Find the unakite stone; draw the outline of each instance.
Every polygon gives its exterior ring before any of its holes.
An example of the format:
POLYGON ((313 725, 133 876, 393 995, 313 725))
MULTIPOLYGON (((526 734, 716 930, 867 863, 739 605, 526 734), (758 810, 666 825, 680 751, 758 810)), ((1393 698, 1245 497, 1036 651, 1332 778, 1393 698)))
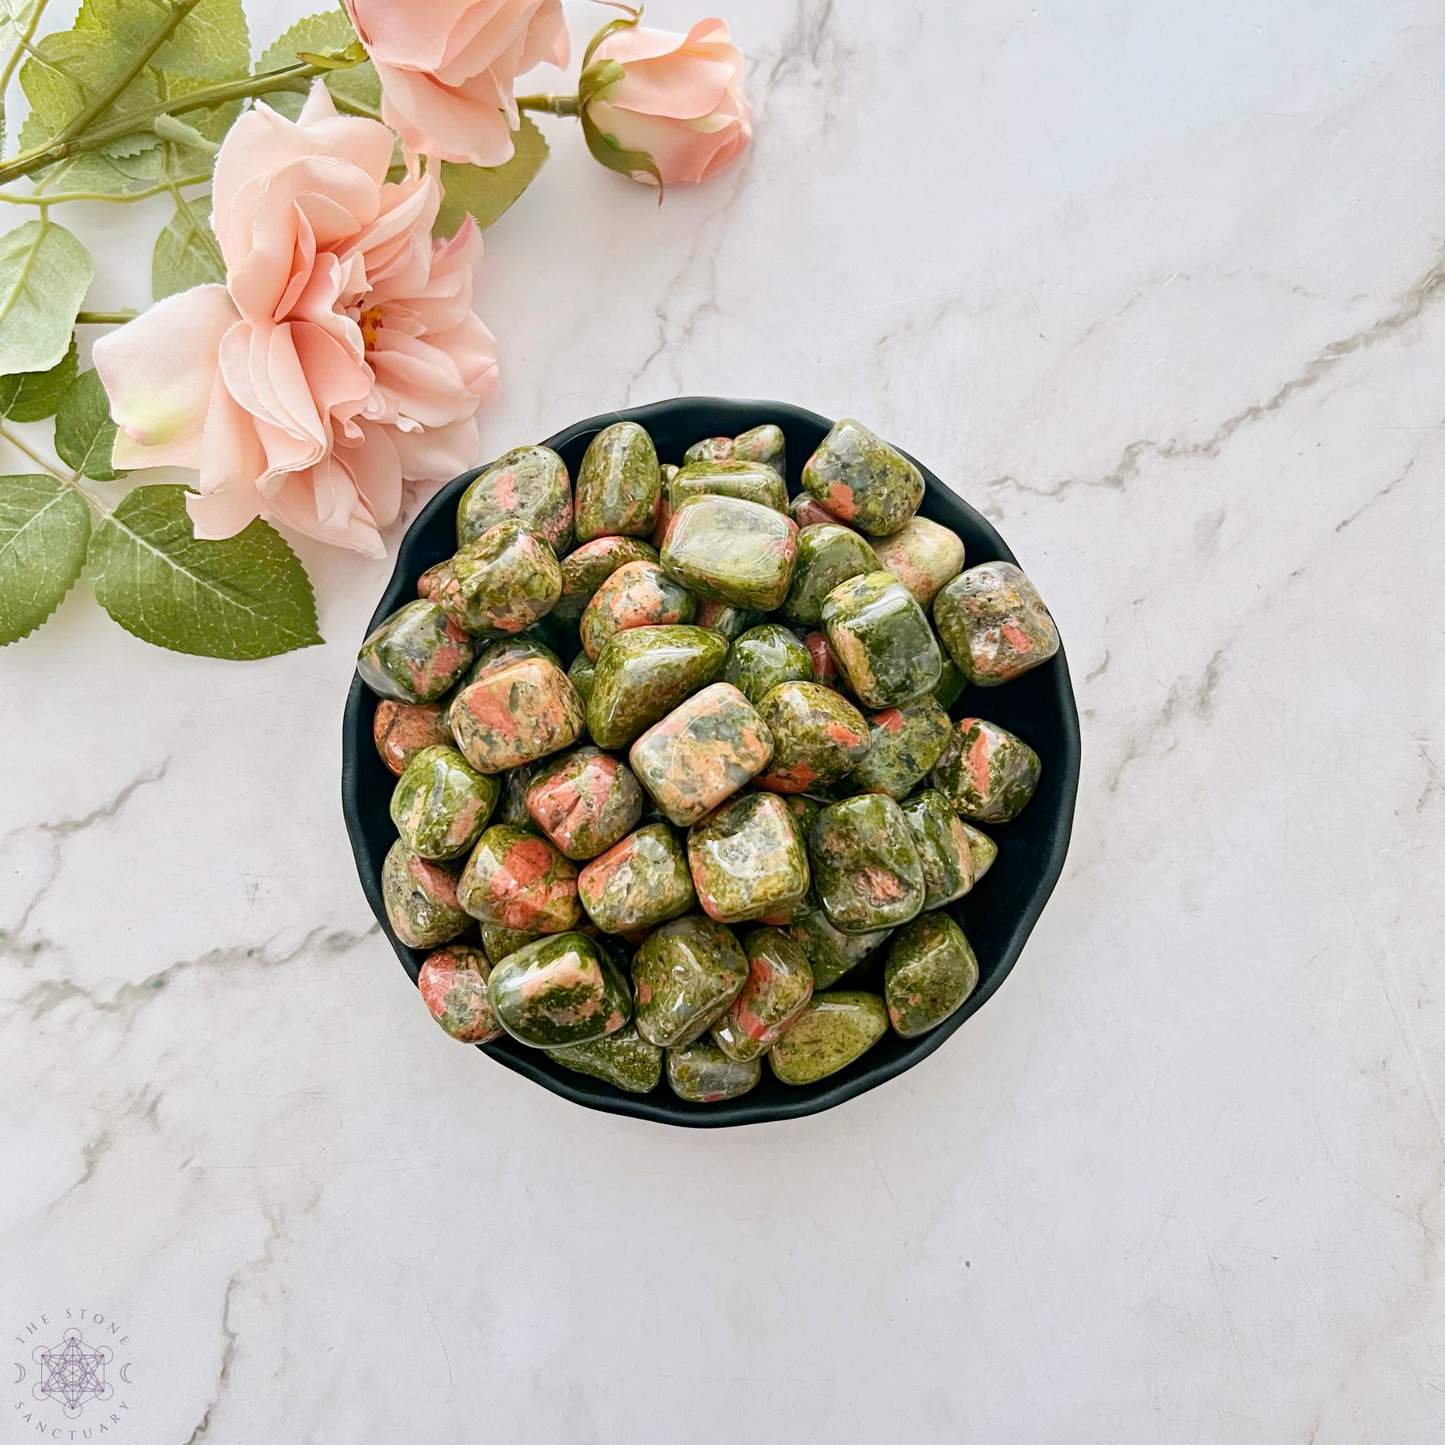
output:
POLYGON ((541 934, 559 933, 574 928, 582 914, 577 898, 577 869, 549 841, 501 824, 485 830, 469 857, 456 891, 462 907, 478 921, 541 934))
POLYGON ((764 621, 765 614, 755 610, 735 607, 727 603, 715 601, 705 601, 700 606, 696 620, 698 626, 719 632, 731 642, 764 621))
POLYGON ((474 640, 433 602, 417 599, 390 615, 368 636, 358 655, 357 670, 364 683, 379 696, 408 704, 431 702, 447 692, 471 664, 474 654, 474 640))
POLYGON ((930 1031, 951 1016, 973 992, 980 976, 977 959, 963 931, 947 913, 932 912, 911 922, 895 936, 885 968, 885 998, 891 1023, 898 1034, 908 1039, 930 1031))
POLYGON ((636 778, 627 765, 594 747, 583 747, 538 769, 526 793, 527 810, 553 844, 568 858, 577 861, 595 858, 635 828, 643 811, 643 792, 636 778))
POLYGON ((548 1057, 569 1070, 600 1079, 626 1092, 644 1094, 656 1089, 661 1079, 663 1064, 663 1050, 639 1036, 633 1023, 601 1038, 563 1047, 550 1047, 544 1050, 548 1057))
POLYGON ((967 685, 967 680, 944 648, 940 650, 942 654, 942 668, 939 680, 932 692, 933 698, 945 712, 949 711, 961 696, 967 685))
POLYGON ((632 561, 624 564, 601 584, 583 612, 579 628, 580 639, 585 655, 595 662, 606 642, 621 631, 641 627, 691 623, 696 613, 696 603, 691 593, 665 573, 658 564, 646 561, 632 561))
POLYGON ((495 777, 478 773, 455 748, 443 745, 427 748, 414 757, 395 785, 390 804, 390 816, 404 842, 424 859, 443 860, 461 856, 473 846, 488 821, 497 802, 501 786, 495 777))
POLYGON ((689 464, 700 461, 722 462, 735 461, 762 462, 772 467, 782 477, 786 477, 786 442, 781 428, 774 424, 763 424, 739 434, 736 438, 714 437, 704 439, 688 447, 684 460, 689 464))
POLYGON ((801 529, 811 525, 827 524, 848 525, 821 505, 805 490, 791 499, 788 508, 789 515, 801 529))
POLYGON ((542 935, 527 930, 511 929, 501 925, 481 924, 479 929, 484 949, 493 967, 518 949, 534 941, 542 935))
POLYGON ((407 704, 384 698, 377 705, 373 721, 373 738, 378 754, 389 771, 399 776, 417 753, 428 747, 440 745, 452 746, 453 739, 445 718, 444 708, 439 703, 407 704))
POLYGON ((992 687, 1011 680, 1051 659, 1059 649, 1058 630, 1032 583, 1018 567, 1006 562, 989 562, 965 571, 941 590, 934 604, 934 619, 947 648, 965 677, 977 686, 992 687))
POLYGON ((542 657, 560 668, 561 661, 554 649, 549 646, 533 628, 523 633, 493 641, 481 648, 465 677, 463 685, 468 685, 485 675, 515 661, 542 657))
POLYGON ((964 823, 940 792, 925 788, 902 802, 900 808, 912 831, 923 871, 925 887, 924 910, 936 909, 965 895, 975 882, 971 851, 964 823))
POLYGON ((767 771, 757 779, 757 787, 777 793, 796 793, 826 785, 848 775, 866 755, 869 747, 869 728, 861 713, 839 693, 819 683, 790 681, 772 689, 760 703, 759 713, 774 739, 773 759, 767 771))
POLYGON ((391 847, 384 859, 381 878, 384 905, 392 930, 400 941, 411 948, 432 948, 456 938, 469 926, 470 919, 459 903, 457 877, 454 867, 422 858, 399 839, 391 847))
POLYGON ((667 824, 657 823, 641 827, 585 866, 578 879, 579 898, 590 919, 606 933, 625 934, 654 927, 689 911, 696 899, 684 848, 667 824))
POLYGON ((614 962, 593 941, 580 933, 572 931, 541 939, 518 950, 492 970, 488 990, 498 1019, 509 1035, 532 1047, 554 1047, 594 1040, 623 1028, 631 1015, 632 1003, 629 986, 614 962))
POLYGON ((905 587, 888 572, 878 571, 842 582, 825 600, 822 622, 829 642, 854 693, 870 708, 888 708, 931 692, 941 676, 942 654, 926 615, 905 587))
POLYGON ((859 791, 884 793, 896 800, 904 798, 936 763, 952 735, 952 726, 946 713, 931 696, 925 696, 873 715, 870 721, 870 745, 867 753, 852 774, 852 782, 859 791))
POLYGON ((724 1012, 742 988, 748 975, 747 959, 730 929, 700 914, 690 914, 658 926, 641 945, 633 961, 633 980, 636 992, 635 1018, 640 1035, 666 1049, 689 1043, 703 1035, 724 1012))
POLYGON ((777 608, 788 594, 796 553, 797 528, 785 514, 754 502, 725 496, 699 495, 684 502, 673 515, 659 558, 665 570, 697 596, 765 612, 777 608))
POLYGON ((666 485, 664 495, 669 512, 675 514, 684 501, 698 495, 722 495, 750 500, 780 512, 787 512, 786 486, 780 474, 768 465, 734 460, 690 462, 675 474, 666 485))
POLYGON ((853 577, 877 571, 879 564, 866 540, 852 529, 837 523, 824 523, 803 527, 798 536, 797 556, 789 592, 783 606, 784 614, 794 625, 816 627, 821 619, 824 601, 836 586, 853 577))
POLYGON ((913 516, 924 494, 924 479, 916 466, 854 419, 840 418, 804 466, 802 477, 803 488, 837 518, 872 536, 887 536, 899 530, 913 516))
POLYGON ((715 1103, 743 1095, 756 1086, 761 1077, 761 1059, 738 1061, 731 1058, 709 1039, 699 1039, 694 1042, 667 1050, 666 1063, 669 1086, 680 1099, 697 1103, 715 1103))
POLYGON ((658 562, 658 554, 650 544, 633 537, 606 536, 590 541, 575 549, 561 562, 562 594, 551 615, 564 622, 579 620, 597 588, 618 568, 630 561, 658 562))
POLYGON ((477 771, 496 774, 568 747, 578 740, 585 720, 582 699, 558 665, 541 656, 511 661, 485 673, 457 693, 448 710, 448 721, 458 747, 477 771))
POLYGON ((624 747, 689 696, 712 682, 722 668, 729 646, 722 634, 692 626, 677 625, 633 629, 617 634, 603 648, 595 668, 593 692, 587 707, 587 727, 595 744, 611 751, 624 747))
POLYGON ((792 938, 775 928, 753 928, 741 939, 750 973, 744 987, 712 1030, 713 1041, 728 1057, 742 1062, 757 1059, 770 1048, 802 1010, 814 993, 812 973, 803 948, 792 938))
POLYGON ((501 1036, 503 1030, 497 1021, 487 988, 491 965, 482 950, 454 942, 432 953, 422 963, 417 982, 421 996, 433 1018, 453 1039, 472 1044, 486 1042, 501 1036))
POLYGON ((851 691, 825 633, 816 631, 806 635, 803 640, 813 664, 814 681, 851 698, 851 691))
POLYGON ((815 995, 767 1055, 774 1075, 785 1084, 806 1085, 828 1077, 860 1058, 887 1032, 889 1018, 883 1000, 872 993, 838 991, 815 995))
POLYGON ((975 884, 980 881, 992 866, 998 854, 998 847, 994 840, 981 830, 966 820, 959 819, 968 841, 975 884))
POLYGON ((811 656, 798 637, 786 628, 775 624, 764 624, 750 629, 732 642, 723 671, 723 680, 740 690, 755 708, 773 688, 790 681, 813 682, 813 669, 811 656))
POLYGON ((817 893, 830 921, 843 932, 861 933, 897 926, 912 919, 923 907, 925 891, 922 869, 911 831, 896 802, 885 795, 867 794, 834 803, 823 809, 813 826, 808 841, 817 893))
POLYGON ((727 683, 715 683, 693 695, 634 741, 628 757, 635 774, 672 824, 681 827, 690 825, 728 798, 765 767, 773 751, 773 737, 741 692, 727 683))
POLYGON ((587 657, 585 653, 579 652, 567 671, 567 675, 581 699, 585 709, 590 700, 595 680, 595 666, 592 660, 587 657))
POLYGON ((655 446, 649 434, 635 422, 621 421, 604 428, 590 442, 577 475, 575 503, 575 530, 579 541, 586 542, 604 535, 648 537, 653 530, 661 493, 661 479, 655 446))
POLYGON ((529 531, 520 523, 507 521, 495 525, 452 557, 449 573, 438 589, 438 602, 452 620, 471 633, 520 633, 551 611, 561 596, 562 582, 560 566, 550 544, 538 533, 529 531))
POLYGON ((807 850, 784 801, 773 794, 749 792, 725 804, 688 832, 688 861, 700 905, 711 918, 729 924, 754 920, 794 904, 806 894, 810 879, 807 850))
POLYGON ((457 545, 463 548, 499 522, 513 521, 544 537, 559 557, 569 549, 573 535, 573 502, 566 464, 557 453, 543 446, 527 446, 514 449, 480 470, 463 494, 456 510, 457 545))
POLYGON ((941 588, 962 570, 965 556, 964 544, 955 532, 923 517, 913 516, 900 530, 888 537, 875 539, 872 543, 877 565, 897 577, 926 611, 941 588))
MULTIPOLYGON (((819 907, 815 890, 811 885, 811 872, 809 886, 801 896, 791 902, 785 902, 766 913, 759 915, 756 921, 761 924, 779 928, 786 928, 798 922, 819 907)), ((805 851, 807 832, 797 821, 797 816, 791 806, 795 799, 785 797, 781 800, 788 805, 800 837, 804 841, 805 851)))
POLYGON ((997 725, 975 717, 959 720, 949 744, 932 771, 931 782, 964 818, 993 823, 1012 821, 1030 800, 1040 779, 1041 765, 1038 755, 1024 741, 997 725))
POLYGON ((790 928, 790 936, 803 947, 813 974, 815 991, 829 988, 846 974, 861 964, 891 936, 891 928, 860 934, 846 934, 834 927, 820 907, 805 915, 790 928))

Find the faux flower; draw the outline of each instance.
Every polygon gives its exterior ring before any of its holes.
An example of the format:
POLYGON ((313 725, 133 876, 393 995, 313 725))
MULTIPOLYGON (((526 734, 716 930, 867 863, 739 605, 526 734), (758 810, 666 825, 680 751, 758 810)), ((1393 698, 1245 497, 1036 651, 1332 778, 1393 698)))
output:
POLYGON ((409 151, 453 162, 492 167, 511 159, 514 149, 510 136, 520 123, 513 92, 514 77, 546 61, 565 68, 571 55, 560 0, 368 0, 345 0, 346 10, 379 75, 383 91, 382 119, 396 131, 409 151))
POLYGON ((438 482, 476 463, 476 413, 496 392, 495 341, 472 310, 472 266, 481 258, 481 240, 470 218, 450 241, 435 241, 430 234, 441 196, 434 177, 413 173, 399 183, 386 182, 394 138, 385 126, 368 119, 340 115, 318 79, 296 123, 259 104, 231 127, 217 158, 213 188, 213 223, 228 279, 173 295, 94 345, 94 359, 119 429, 113 455, 118 469, 173 465, 199 469, 198 494, 187 498, 196 536, 211 539, 233 536, 258 515, 275 519, 306 535, 373 556, 385 555, 378 531, 399 515, 403 480, 438 482))
POLYGON ((740 87, 743 58, 721 19, 700 20, 686 36, 648 29, 630 22, 613 22, 592 49, 578 90, 592 153, 609 166, 644 182, 669 184, 702 182, 738 160, 751 141, 750 111, 740 87), (657 174, 636 162, 649 159, 657 174))

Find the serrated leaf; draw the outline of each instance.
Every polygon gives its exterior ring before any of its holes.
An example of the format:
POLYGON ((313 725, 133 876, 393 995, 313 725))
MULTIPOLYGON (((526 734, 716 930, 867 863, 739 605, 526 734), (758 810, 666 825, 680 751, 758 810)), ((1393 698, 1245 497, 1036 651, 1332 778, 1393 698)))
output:
POLYGON ((94 264, 87 250, 71 232, 47 220, 34 220, 0 236, 0 375, 46 370, 60 362, 70 344, 75 317, 94 274, 94 264))
POLYGON ((211 201, 209 196, 202 196, 178 207, 171 221, 158 236, 153 253, 152 274, 152 292, 154 301, 204 283, 225 281, 225 268, 209 223, 211 201))
POLYGON ((6 645, 32 632, 52 614, 78 577, 84 563, 91 529, 90 512, 82 497, 59 480, 41 473, 0 477, 0 645, 6 645))
POLYGON ((515 151, 511 160, 498 167, 481 167, 443 162, 440 168, 440 180, 445 194, 433 226, 434 235, 451 237, 469 213, 483 230, 498 219, 526 189, 549 157, 549 148, 540 131, 528 116, 523 116, 519 130, 512 135, 515 151))
MULTIPOLYGON (((299 21, 268 47, 257 64, 257 73, 278 70, 297 63, 298 55, 341 52, 357 42, 356 33, 344 11, 337 9, 316 14, 299 21)), ((345 106, 379 117, 381 104, 381 86, 374 65, 366 61, 356 66, 329 72, 324 78, 329 90, 345 106)), ((265 102, 294 120, 299 113, 305 98, 303 94, 282 92, 264 97, 265 102)))
POLYGON ((69 389, 57 412, 55 436, 55 450, 65 463, 84 475, 96 480, 112 480, 121 475, 113 467, 111 461, 116 429, 110 415, 109 401, 99 377, 93 369, 79 375, 69 389))
POLYGON ((171 39, 157 51, 152 61, 153 68, 172 74, 211 81, 237 78, 250 72, 250 50, 249 32, 241 0, 202 0, 180 24, 171 39))
POLYGON ((42 420, 54 415, 77 374, 77 349, 73 338, 66 354, 56 366, 46 371, 14 374, 0 378, 0 417, 19 423, 27 423, 42 420))
POLYGON ((182 486, 150 485, 134 489, 96 531, 89 557, 95 593, 102 606, 121 626, 146 641, 178 652, 239 660, 253 660, 319 644, 314 598, 305 570, 285 541, 266 523, 258 518, 232 539, 202 542, 193 536, 182 486))

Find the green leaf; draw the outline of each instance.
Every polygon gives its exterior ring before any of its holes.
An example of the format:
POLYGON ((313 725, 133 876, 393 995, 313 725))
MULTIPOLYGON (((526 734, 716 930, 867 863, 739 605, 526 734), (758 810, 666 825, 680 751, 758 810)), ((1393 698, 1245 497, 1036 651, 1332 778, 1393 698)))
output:
POLYGON ((320 643, 313 593, 303 566, 282 537, 258 518, 236 536, 222 541, 196 540, 186 508, 184 486, 150 485, 135 488, 100 526, 89 551, 95 594, 112 618, 135 635, 156 645, 189 654, 243 660, 267 657, 320 643))
POLYGON ((96 480, 112 480, 121 475, 113 467, 111 461, 116 429, 110 415, 108 398, 97 372, 90 370, 79 375, 68 391, 57 412, 55 436, 55 450, 65 463, 86 476, 96 480))
POLYGON ((659 206, 662 199, 663 182, 659 171, 652 157, 647 152, 623 150, 612 136, 601 133, 583 110, 580 116, 585 143, 593 157, 607 168, 630 178, 640 173, 649 174, 656 180, 659 188, 659 206))
POLYGON ((540 131, 528 116, 522 116, 520 130, 513 133, 515 152, 511 160, 498 167, 480 167, 442 162, 439 177, 445 194, 433 228, 433 234, 449 237, 454 234, 468 213, 474 216, 479 227, 485 229, 498 219, 526 189, 549 157, 549 148, 540 131))
POLYGON ((152 63, 156 69, 177 75, 211 81, 238 78, 248 73, 251 53, 248 27, 241 0, 202 0, 181 23, 172 37, 155 54, 152 63))
POLYGON ((51 615, 77 579, 84 564, 91 528, 89 508, 79 494, 57 479, 40 473, 0 477, 0 645, 9 644, 33 631, 51 615))
POLYGON ((94 263, 82 243, 68 230, 45 219, 27 222, 0 237, 0 376, 49 369, 61 361, 69 345, 75 317, 94 274, 94 263))
POLYGON ((225 281, 225 267, 209 223, 211 201, 209 196, 202 196, 178 206, 171 221, 158 236, 153 253, 152 272, 152 291, 154 300, 203 284, 225 281))
MULTIPOLYGON (((310 16, 298 22, 266 49, 256 66, 257 73, 265 73, 296 64, 300 55, 342 52, 357 43, 357 36, 345 11, 337 9, 310 16)), ((325 77, 328 88, 343 107, 380 118, 381 86, 374 65, 367 61, 353 67, 331 71, 325 77)), ((294 121, 306 99, 301 93, 280 92, 265 97, 265 102, 294 121)))
POLYGON ((14 374, 0 378, 0 417, 19 423, 29 423, 53 416, 77 375, 77 350, 73 338, 66 354, 56 366, 46 371, 14 374))

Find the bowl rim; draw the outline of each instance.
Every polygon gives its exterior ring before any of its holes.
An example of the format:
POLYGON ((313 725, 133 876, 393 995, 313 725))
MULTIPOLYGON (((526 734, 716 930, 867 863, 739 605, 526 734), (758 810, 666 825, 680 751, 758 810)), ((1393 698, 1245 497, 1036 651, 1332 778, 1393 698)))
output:
MULTIPOLYGON (((1076 704, 1062 641, 1051 663, 1063 732, 1063 757, 1049 762, 1063 780, 1044 865, 1024 908, 1014 920, 998 962, 987 979, 954 1014, 930 1032, 909 1040, 906 1054, 862 1058, 832 1077, 765 1103, 746 1095, 714 1105, 687 1105, 661 1086, 645 1095, 624 1093, 593 1077, 553 1068, 541 1050, 524 1049, 508 1040, 475 1046, 493 1059, 565 1099, 591 1109, 680 1127, 722 1128, 800 1118, 836 1107, 902 1074, 930 1055, 994 996, 1018 960, 1061 875, 1070 844, 1081 765, 1081 738, 1076 704)), ((408 949, 397 940, 387 918, 381 892, 379 866, 373 863, 359 804, 357 779, 365 749, 372 749, 371 728, 361 713, 371 695, 358 675, 353 675, 343 714, 342 801, 344 820, 363 891, 383 933, 414 983, 408 949)), ((764 413, 772 420, 831 429, 833 420, 787 402, 693 395, 602 413, 575 422, 539 444, 557 451, 617 421, 634 421, 652 432, 651 424, 685 407, 764 413)), ((442 485, 411 521, 398 549, 392 575, 368 624, 366 635, 415 593, 415 578, 422 570, 412 558, 429 523, 443 508, 454 508, 458 496, 482 468, 475 468, 442 485)), ((928 493, 938 493, 968 516, 969 522, 989 539, 998 560, 1018 561, 994 526, 906 449, 892 445, 921 470, 928 493)))

